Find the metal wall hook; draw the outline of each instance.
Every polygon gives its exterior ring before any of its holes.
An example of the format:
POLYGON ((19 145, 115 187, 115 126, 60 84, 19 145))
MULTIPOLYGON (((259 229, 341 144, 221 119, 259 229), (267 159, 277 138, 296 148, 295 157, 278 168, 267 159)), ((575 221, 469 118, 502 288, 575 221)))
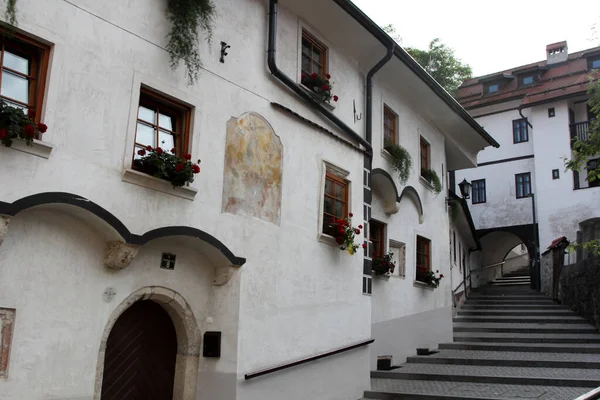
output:
POLYGON ((355 124, 356 122, 361 120, 362 118, 362 113, 358 114, 357 115, 355 100, 353 100, 353 106, 354 120, 355 124))

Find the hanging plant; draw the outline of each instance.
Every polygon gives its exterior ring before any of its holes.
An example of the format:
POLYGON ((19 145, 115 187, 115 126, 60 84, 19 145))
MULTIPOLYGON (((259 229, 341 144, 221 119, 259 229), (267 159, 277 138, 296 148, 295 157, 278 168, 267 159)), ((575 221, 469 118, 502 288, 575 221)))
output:
POLYGON ((301 77, 301 83, 308 88, 313 92, 316 99, 321 102, 330 104, 332 99, 335 103, 339 99, 337 95, 333 95, 332 90, 333 88, 333 84, 330 80, 332 75, 327 74, 323 77, 315 73, 310 75, 303 73, 301 77))
POLYGON ((198 164, 191 162, 191 154, 186 154, 182 157, 177 157, 175 148, 169 152, 164 150, 160 147, 153 148, 148 145, 145 149, 141 149, 137 153, 141 158, 135 159, 133 163, 135 169, 141 172, 170 182, 175 187, 181 187, 194 181, 194 175, 200 173, 200 168, 198 164))
POLYGON ((16 13, 16 1, 18 0, 7 0, 7 4, 6 8, 5 17, 8 23, 14 26, 17 26, 16 13))
POLYGON ((393 259, 393 252, 389 252, 384 255, 380 255, 373 253, 372 256, 372 270, 377 276, 381 276, 388 275, 394 272, 395 266, 393 259))
POLYGON ((430 169, 422 169, 421 172, 421 176, 434 187, 436 194, 439 194, 442 190, 441 182, 437 174, 434 170, 430 169))
POLYGON ((402 184, 405 185, 410 175, 410 171, 412 167, 412 158, 407 150, 403 147, 399 145, 393 143, 387 140, 384 145, 384 149, 392 156, 390 161, 394 170, 402 184))
POLYGON ((449 210, 450 218, 452 222, 457 222, 459 214, 459 205, 454 201, 450 201, 449 204, 449 210))
POLYGON ((440 282, 444 276, 444 275, 439 273, 439 269, 434 273, 432 270, 428 271, 426 276, 425 279, 425 283, 429 286, 435 289, 439 287, 440 283, 440 282))
POLYGON ((171 32, 166 36, 170 39, 167 45, 167 50, 170 54, 171 69, 175 69, 179 64, 181 58, 186 66, 188 78, 188 84, 192 84, 197 81, 199 70, 202 66, 199 51, 198 27, 207 33, 206 41, 211 44, 212 34, 212 23, 215 16, 215 7, 211 0, 168 0, 168 4, 167 9, 169 18, 173 24, 171 32))
POLYGON ((360 247, 354 243, 355 235, 359 235, 361 233, 362 225, 360 225, 356 228, 352 227, 351 219, 354 215, 349 212, 349 218, 341 219, 335 219, 329 226, 338 245, 340 245, 340 250, 347 251, 350 255, 354 255, 360 247))

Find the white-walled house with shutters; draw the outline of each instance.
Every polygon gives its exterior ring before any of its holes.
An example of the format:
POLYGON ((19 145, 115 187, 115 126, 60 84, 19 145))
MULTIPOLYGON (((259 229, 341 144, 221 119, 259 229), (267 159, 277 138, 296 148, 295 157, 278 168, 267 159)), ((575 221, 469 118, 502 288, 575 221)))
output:
POLYGON ((369 375, 380 356, 393 355, 395 364, 414 354, 417 347, 432 347, 451 338, 452 319, 447 172, 475 167, 478 151, 499 144, 395 42, 348 0, 287 0, 215 2, 212 43, 200 42, 201 69, 192 82, 184 62, 172 69, 167 44, 172 25, 164 1, 95 2, 87 0, 42 2, 19 0, 16 4, 17 27, 1 27, 0 194, 0 397, 7 400, 76 399, 138 399, 257 400, 278 398, 336 400, 359 399, 370 386, 369 375), (394 169, 399 153, 412 158, 412 168, 394 169), (437 289, 430 286, 430 271, 446 274, 437 289), (381 271, 388 253, 393 253, 395 267, 381 271))
MULTIPOLYGON (((590 80, 597 79, 597 72, 600 67, 600 47, 569 53, 566 41, 547 45, 545 60, 465 81, 458 90, 457 99, 501 144, 501 148, 488 148, 478 154, 478 167, 455 172, 454 184, 467 180, 472 184, 470 207, 484 249, 481 255, 483 266, 504 262, 510 251, 521 243, 526 245, 530 258, 534 260, 556 239, 565 236, 570 242, 586 240, 585 233, 598 228, 600 195, 597 182, 588 182, 586 170, 575 172, 565 170, 565 159, 571 158, 573 138, 587 139, 589 123, 593 116, 588 104, 590 80)), ((533 285, 539 287, 538 272, 532 271, 533 285)), ((588 160, 588 167, 594 167, 599 159, 593 157, 588 160)))

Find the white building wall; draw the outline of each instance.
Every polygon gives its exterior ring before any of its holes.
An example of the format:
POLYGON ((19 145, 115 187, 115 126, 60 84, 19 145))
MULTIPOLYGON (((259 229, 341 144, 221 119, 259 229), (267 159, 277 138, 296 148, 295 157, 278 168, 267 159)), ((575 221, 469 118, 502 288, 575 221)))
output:
MULTIPOLYGON (((521 119, 522 117, 517 110, 511 110, 505 112, 476 117, 477 122, 487 130, 496 140, 500 144, 500 148, 488 147, 479 153, 477 159, 478 164, 494 161, 525 156, 533 154, 533 142, 532 138, 534 133, 529 128, 529 142, 514 143, 513 132, 513 120, 521 119)), ((525 109, 521 112, 526 118, 531 119, 530 111, 525 109)))

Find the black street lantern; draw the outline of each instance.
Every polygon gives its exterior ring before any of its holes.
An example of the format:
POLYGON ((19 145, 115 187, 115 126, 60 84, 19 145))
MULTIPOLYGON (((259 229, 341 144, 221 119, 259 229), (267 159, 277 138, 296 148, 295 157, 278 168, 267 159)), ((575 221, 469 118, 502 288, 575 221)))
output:
POLYGON ((458 185, 462 196, 465 199, 469 199, 472 185, 465 179, 463 179, 463 181, 458 185))

